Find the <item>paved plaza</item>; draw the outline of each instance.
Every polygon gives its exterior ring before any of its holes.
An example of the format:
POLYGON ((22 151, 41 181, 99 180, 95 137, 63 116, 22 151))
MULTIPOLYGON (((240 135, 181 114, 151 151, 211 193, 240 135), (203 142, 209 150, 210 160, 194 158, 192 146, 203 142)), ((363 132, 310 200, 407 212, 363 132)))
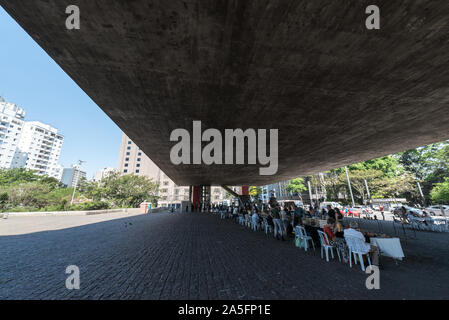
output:
POLYGON ((295 247, 292 241, 278 241, 262 232, 254 232, 229 220, 220 220, 217 215, 202 213, 186 213, 180 214, 159 213, 155 214, 109 214, 93 216, 55 217, 11 217, 7 220, 0 220, 0 299, 394 299, 449 298, 449 258, 448 234, 421 232, 416 236, 403 238, 402 243, 406 258, 397 264, 389 258, 382 259, 383 267, 381 271, 380 290, 368 290, 365 286, 366 275, 357 265, 352 268, 336 260, 327 263, 321 259, 319 252, 306 252, 295 247), (80 268, 81 290, 68 290, 65 286, 66 277, 65 270, 68 265, 76 265, 80 268))

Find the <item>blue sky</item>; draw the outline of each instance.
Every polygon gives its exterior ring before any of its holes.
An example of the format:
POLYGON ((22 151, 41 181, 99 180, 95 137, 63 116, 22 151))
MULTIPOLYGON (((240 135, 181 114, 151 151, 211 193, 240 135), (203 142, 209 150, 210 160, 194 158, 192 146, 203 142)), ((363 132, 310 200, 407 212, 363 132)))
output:
POLYGON ((63 134, 65 138, 59 163, 65 167, 69 167, 79 159, 87 161, 83 166, 89 179, 100 169, 107 166, 116 168, 118 160, 121 138, 121 131, 110 119, 33 40, 0 6, 0 94, 9 102, 15 103, 26 110, 26 121, 40 121, 57 128, 63 134))

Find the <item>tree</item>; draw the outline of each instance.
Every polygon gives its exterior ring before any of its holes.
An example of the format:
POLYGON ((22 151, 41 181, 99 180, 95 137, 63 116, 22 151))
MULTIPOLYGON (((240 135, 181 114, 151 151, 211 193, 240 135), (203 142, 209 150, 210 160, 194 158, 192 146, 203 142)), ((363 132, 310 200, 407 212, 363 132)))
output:
POLYGON ((329 171, 325 173, 324 177, 324 181, 326 189, 326 197, 328 201, 333 201, 337 202, 339 200, 339 196, 341 192, 345 187, 346 186, 346 182, 344 182, 339 179, 339 175, 345 172, 344 171, 344 170, 335 169, 329 171))
POLYGON ((291 193, 296 194, 300 197, 300 198, 303 203, 303 200, 301 194, 303 192, 307 190, 307 188, 305 185, 304 179, 302 178, 296 178, 292 180, 291 180, 289 184, 286 186, 286 190, 291 193))
POLYGON ((0 210, 3 211, 6 209, 8 202, 9 198, 8 193, 4 192, 2 193, 0 193, 0 210))
POLYGON ((440 183, 435 184, 433 188, 430 193, 431 199, 435 204, 442 204, 449 203, 449 178, 445 178, 445 181, 440 183))
MULTIPOLYGON (((383 176, 382 171, 371 169, 362 169, 358 170, 348 170, 348 173, 353 191, 354 197, 358 198, 363 204, 367 198, 367 192, 365 183, 365 179, 369 183, 383 176)), ((346 173, 342 173, 339 175, 339 179, 342 184, 346 182, 347 178, 346 173)))
POLYGON ((415 178, 422 181, 438 169, 442 169, 447 172, 449 172, 449 164, 447 158, 449 155, 449 141, 445 141, 443 142, 437 143, 405 151, 399 154, 399 163, 409 172, 413 174, 415 178))
MULTIPOLYGON (((368 170, 374 170, 381 171, 385 177, 394 177, 401 174, 403 170, 400 166, 398 157, 394 156, 385 156, 383 157, 377 158, 370 160, 362 162, 361 163, 364 168, 368 170)), ((351 165, 349 169, 351 171, 351 165)))
POLYGON ((152 180, 144 176, 128 175, 121 176, 117 173, 113 173, 104 178, 96 189, 95 185, 90 185, 86 186, 87 193, 94 197, 94 200, 106 200, 112 202, 115 206, 126 207, 136 207, 145 201, 154 202, 158 200, 156 195, 158 188, 158 184, 153 182, 152 180))
POLYGON ((420 202, 420 197, 415 180, 410 173, 405 173, 401 175, 396 177, 383 177, 372 182, 373 195, 378 198, 395 197, 403 197, 408 199, 412 202, 420 202))
POLYGON ((260 197, 260 196, 262 193, 262 189, 260 187, 254 186, 250 186, 249 190, 249 194, 253 199, 255 201, 259 201, 260 197))
POLYGON ((415 179, 421 183, 422 190, 425 197, 429 199, 431 190, 436 184, 444 182, 445 178, 449 176, 449 140, 438 143, 432 144, 403 152, 398 155, 399 159, 399 163, 403 166, 405 170, 411 174, 415 179))

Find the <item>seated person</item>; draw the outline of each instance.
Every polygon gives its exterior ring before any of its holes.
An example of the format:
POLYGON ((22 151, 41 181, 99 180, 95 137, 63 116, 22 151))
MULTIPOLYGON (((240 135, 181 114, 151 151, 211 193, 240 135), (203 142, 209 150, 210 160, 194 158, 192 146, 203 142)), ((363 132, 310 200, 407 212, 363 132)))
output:
POLYGON ((315 215, 315 211, 314 208, 310 208, 310 210, 305 213, 305 217, 310 218, 315 215))
MULTIPOLYGON (((329 205, 327 205, 327 215, 329 218, 333 218, 335 221, 336 217, 336 213, 334 209, 331 209, 333 208, 329 205)), ((323 212, 324 214, 324 210, 323 208, 323 212)))
MULTIPOLYGON (((327 223, 324 227, 323 230, 330 242, 331 243, 325 243, 332 246, 336 239, 336 236, 333 230, 334 230, 335 224, 335 219, 331 218, 329 218, 327 219, 327 223)), ((327 242, 325 237, 325 242, 327 242)))
POLYGON ((334 227, 334 232, 336 237, 339 238, 344 238, 344 229, 340 220, 336 220, 334 227))
POLYGON ((366 253, 370 252, 372 257, 372 264, 378 266, 379 264, 379 251, 378 247, 365 242, 366 240, 365 235, 361 232, 359 231, 357 222, 353 221, 350 222, 350 226, 349 228, 344 230, 344 235, 345 239, 348 237, 352 237, 357 238, 363 241, 362 248, 366 253))
POLYGON ((339 209, 338 208, 334 208, 335 214, 335 216, 336 222, 344 220, 343 219, 343 215, 339 209))

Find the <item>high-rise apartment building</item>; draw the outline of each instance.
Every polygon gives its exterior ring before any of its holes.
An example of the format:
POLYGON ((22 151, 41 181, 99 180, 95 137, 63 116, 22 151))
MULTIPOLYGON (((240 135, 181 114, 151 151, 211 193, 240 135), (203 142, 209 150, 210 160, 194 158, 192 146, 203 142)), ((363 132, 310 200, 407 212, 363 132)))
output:
POLYGON ((26 168, 34 171, 40 175, 47 175, 55 178, 59 180, 62 173, 62 168, 58 163, 64 138, 57 129, 37 121, 28 122, 24 121, 25 117, 25 111, 13 103, 9 103, 0 97, 0 168, 26 168))
POLYGON ((25 112, 23 109, 12 103, 7 103, 4 99, 0 97, 0 168, 10 169, 11 168, 20 167, 22 157, 18 149, 18 145, 22 134, 24 124, 25 112))
POLYGON ((58 163, 64 138, 60 133, 59 135, 57 129, 37 121, 33 121, 31 122, 25 122, 18 147, 20 154, 17 161, 20 165, 20 166, 31 170, 35 170, 38 175, 47 175, 58 179, 61 176, 60 167, 58 163))
MULTIPOLYGON (((162 207, 175 206, 179 206, 182 201, 189 201, 189 186, 178 186, 148 157, 140 150, 138 146, 123 133, 120 151, 118 167, 119 174, 129 174, 142 175, 147 177, 159 184, 158 196, 160 197, 158 205, 162 207)), ((211 203, 219 203, 226 199, 226 192, 220 187, 211 187, 211 203)))

